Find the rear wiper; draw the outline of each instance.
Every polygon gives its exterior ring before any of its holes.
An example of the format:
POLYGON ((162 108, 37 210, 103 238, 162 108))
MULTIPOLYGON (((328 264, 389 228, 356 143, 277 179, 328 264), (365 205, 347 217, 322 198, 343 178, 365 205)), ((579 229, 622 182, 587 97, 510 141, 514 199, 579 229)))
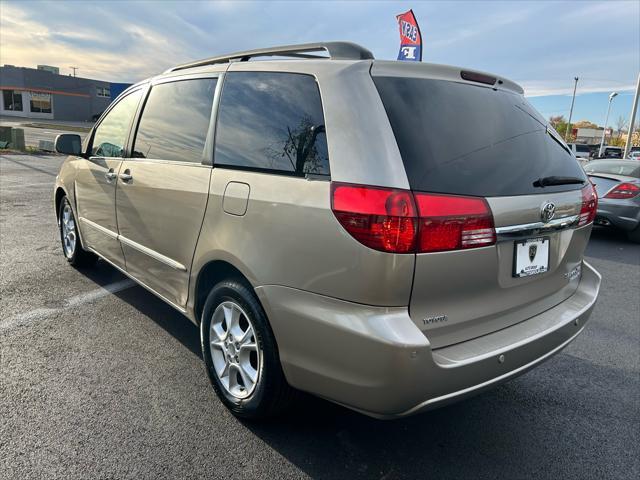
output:
POLYGON ((542 177, 532 183, 534 187, 539 187, 543 188, 549 186, 563 185, 578 184, 584 184, 586 180, 576 177, 550 176, 542 177))

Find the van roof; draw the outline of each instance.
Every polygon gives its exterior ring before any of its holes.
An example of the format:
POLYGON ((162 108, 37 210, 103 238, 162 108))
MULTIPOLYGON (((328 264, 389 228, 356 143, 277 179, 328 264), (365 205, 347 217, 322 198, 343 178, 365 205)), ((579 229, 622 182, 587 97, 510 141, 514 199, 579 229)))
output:
MULTIPOLYGON (((303 62, 309 67, 311 63, 321 68, 328 61, 349 61, 353 62, 366 61, 371 62, 371 75, 378 76, 417 77, 446 80, 478 85, 482 84, 498 89, 508 90, 518 94, 523 94, 524 90, 520 85, 508 79, 490 73, 453 66, 420 62, 406 62, 382 60, 375 60, 371 51, 355 43, 340 41, 331 41, 302 44, 279 46, 238 52, 212 57, 183 64, 173 67, 164 72, 160 76, 175 74, 175 72, 192 70, 201 71, 207 71, 207 67, 220 66, 237 62, 247 62, 251 60, 256 63, 264 63, 265 60, 257 60, 272 57, 278 57, 277 62, 285 61, 290 66, 298 62, 303 62)), ((274 67, 274 60, 266 60, 274 67)))

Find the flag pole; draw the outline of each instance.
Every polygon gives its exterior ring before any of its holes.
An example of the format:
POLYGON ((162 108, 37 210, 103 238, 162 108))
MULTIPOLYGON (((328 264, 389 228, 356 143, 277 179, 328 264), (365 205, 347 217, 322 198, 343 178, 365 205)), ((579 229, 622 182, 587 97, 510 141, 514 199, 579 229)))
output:
POLYGON ((629 126, 627 138, 624 151, 623 158, 625 158, 628 156, 630 149, 632 145, 632 139, 633 131, 640 93, 640 73, 638 77, 633 104, 631 114, 629 121, 629 126))

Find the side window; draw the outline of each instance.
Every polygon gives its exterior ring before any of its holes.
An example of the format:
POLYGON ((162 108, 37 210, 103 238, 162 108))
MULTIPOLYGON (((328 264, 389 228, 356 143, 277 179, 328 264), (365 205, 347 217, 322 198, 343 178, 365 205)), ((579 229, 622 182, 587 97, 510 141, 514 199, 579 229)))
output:
POLYGON ((204 149, 210 122, 216 79, 209 78, 205 79, 183 80, 153 86, 146 102, 137 131, 133 149, 133 157, 169 160, 200 163, 203 159, 204 149))
POLYGON ((97 127, 93 138, 91 152, 91 156, 110 157, 120 157, 124 156, 124 148, 131 121, 134 115, 143 90, 137 90, 123 98, 113 107, 97 127))
POLYGON ((226 75, 218 115, 216 131, 215 164, 303 174, 329 174, 329 162, 320 94, 314 77, 302 74, 259 72, 231 72, 226 75))

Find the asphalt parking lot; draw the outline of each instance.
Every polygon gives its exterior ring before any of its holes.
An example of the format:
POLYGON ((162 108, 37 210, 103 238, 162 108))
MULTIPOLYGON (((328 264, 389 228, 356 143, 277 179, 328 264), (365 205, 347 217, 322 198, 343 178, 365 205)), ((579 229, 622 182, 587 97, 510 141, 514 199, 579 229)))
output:
POLYGON ((100 261, 92 270, 78 271, 68 266, 61 253, 52 204, 52 185, 63 157, 3 155, 0 163, 0 478, 262 478, 546 478, 640 478, 640 248, 613 231, 595 230, 586 257, 603 275, 601 296, 585 332, 563 352, 522 377, 470 400, 400 421, 378 421, 308 396, 295 411, 276 421, 255 424, 238 421, 219 403, 209 385, 200 357, 198 330, 180 314, 100 261))

